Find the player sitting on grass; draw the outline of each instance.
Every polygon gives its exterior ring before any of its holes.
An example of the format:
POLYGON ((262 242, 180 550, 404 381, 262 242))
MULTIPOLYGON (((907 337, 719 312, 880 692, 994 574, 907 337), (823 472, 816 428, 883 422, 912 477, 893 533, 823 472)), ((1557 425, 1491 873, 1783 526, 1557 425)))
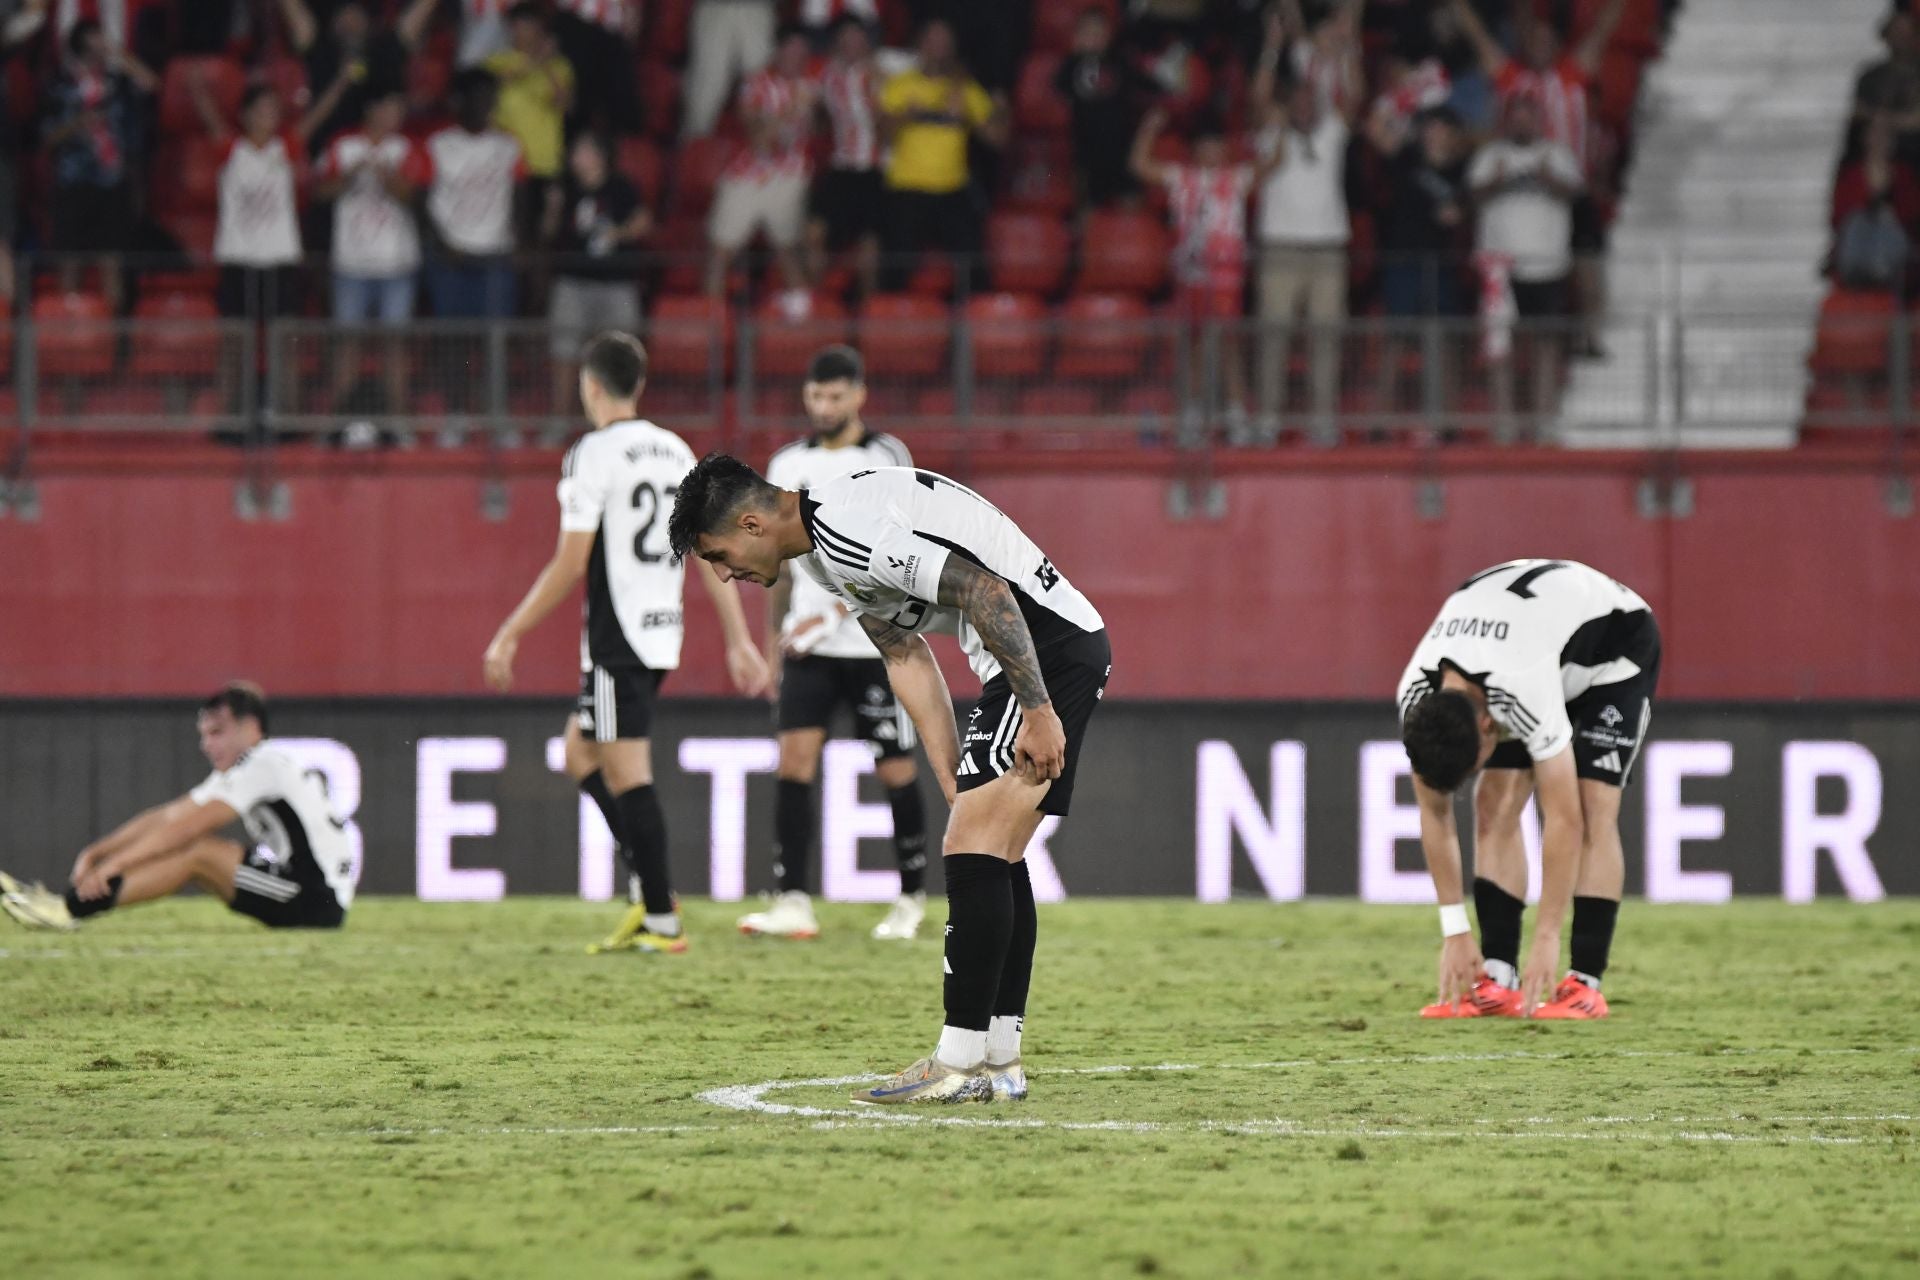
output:
POLYGON ((1014 522, 973 490, 930 471, 896 467, 867 468, 796 491, 776 487, 734 458, 710 453, 681 482, 669 528, 674 556, 696 555, 724 578, 773 586, 787 562, 853 611, 883 657, 893 692, 914 721, 951 810, 942 860, 949 907, 945 941, 945 1022, 935 1051, 855 1100, 885 1104, 1025 1098, 1028 1089, 1019 1051, 1037 928, 1033 891, 1023 854, 1046 814, 1066 815, 1086 729, 1110 674, 1110 646, 1100 614, 1014 522), (961 744, 945 680, 922 633, 930 629, 957 635, 984 687, 961 744))
POLYGON ((79 853, 64 896, 0 873, 0 908, 30 928, 72 930, 83 920, 113 909, 170 896, 192 883, 218 896, 234 910, 274 927, 339 927, 354 894, 354 860, 344 831, 330 809, 321 774, 307 770, 266 736, 268 713, 263 693, 255 685, 234 682, 207 699, 197 712, 198 743, 215 771, 190 793, 141 813, 79 853), (236 821, 242 822, 253 847, 215 834, 236 821))
POLYGON ((1609 1009, 1600 991, 1623 889, 1624 859, 1618 828, 1621 795, 1645 738, 1661 655, 1660 635, 1647 603, 1632 590, 1592 568, 1570 561, 1520 559, 1476 574, 1448 598, 1402 676, 1398 699, 1420 813, 1421 840, 1439 902, 1443 937, 1437 1003, 1422 1010, 1423 1017, 1528 1016, 1558 1019, 1602 1019, 1609 1009), (1525 967, 1518 963, 1527 868, 1520 820, 1530 794, 1537 794, 1542 825, 1540 913, 1525 967), (1474 895, 1483 947, 1475 949, 1465 907, 1452 795, 1476 773, 1474 895), (1546 1004, 1539 1004, 1557 968, 1569 898, 1572 905, 1571 967, 1546 1004))

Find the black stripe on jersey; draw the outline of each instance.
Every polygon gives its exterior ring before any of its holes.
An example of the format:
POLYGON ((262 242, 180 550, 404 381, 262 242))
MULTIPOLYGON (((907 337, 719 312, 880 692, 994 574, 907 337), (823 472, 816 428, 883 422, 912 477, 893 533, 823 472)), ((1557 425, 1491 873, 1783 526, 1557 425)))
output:
POLYGON ((314 855, 308 832, 291 804, 283 797, 267 802, 266 807, 273 812, 287 835, 289 846, 287 863, 285 869, 288 878, 303 887, 330 892, 323 870, 314 855))
POLYGON ((587 438, 583 436, 581 440, 577 441, 569 448, 564 456, 562 470, 563 478, 570 478, 574 476, 577 459, 579 453, 587 438))
POLYGON ((905 467, 913 466, 910 454, 904 444, 896 438, 884 433, 877 433, 870 438, 872 443, 879 446, 894 458, 897 466, 905 467))
POLYGON ((1523 735, 1530 735, 1538 728, 1538 721, 1517 698, 1505 691, 1489 686, 1486 690, 1489 706, 1500 710, 1513 728, 1523 735))
MULTIPOLYGON (((944 548, 986 572, 1002 579, 1014 593, 1036 651, 1092 634, 1030 596, 1019 583, 1008 579, 990 568, 971 550, 947 538, 916 529, 914 535, 944 548)), ((935 583, 933 594, 936 604, 939 585, 935 583)))
POLYGON ((1429 677, 1424 675, 1409 686, 1399 703, 1402 719, 1418 703, 1424 700, 1438 689, 1438 684, 1429 677))
POLYGON ((816 518, 811 529, 816 545, 824 551, 840 553, 834 558, 857 560, 860 568, 865 569, 871 556, 871 547, 834 531, 816 518))

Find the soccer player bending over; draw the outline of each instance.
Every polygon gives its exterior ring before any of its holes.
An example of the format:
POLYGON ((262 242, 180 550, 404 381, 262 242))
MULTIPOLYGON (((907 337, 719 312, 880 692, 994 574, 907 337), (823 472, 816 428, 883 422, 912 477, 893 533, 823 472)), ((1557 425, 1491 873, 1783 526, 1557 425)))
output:
MULTIPOLYGON (((786 574, 768 590, 767 652, 780 658, 776 700, 779 757, 775 825, 775 867, 780 893, 768 909, 743 916, 738 927, 751 936, 812 938, 819 930, 806 885, 815 825, 814 795, 829 725, 841 705, 873 749, 878 777, 887 791, 900 876, 900 896, 871 934, 878 940, 912 940, 923 918, 927 834, 914 754, 915 736, 889 685, 884 662, 851 609, 805 575, 786 574)), ((860 416, 866 397, 863 361, 854 349, 840 344, 822 350, 812 359, 801 395, 815 431, 775 452, 767 469, 768 482, 784 488, 803 489, 850 472, 878 466, 912 466, 908 450, 897 438, 870 430, 860 416)))
POLYGON ((854 1099, 885 1104, 1025 1098, 1028 1089, 1019 1049, 1038 925, 1024 852, 1045 814, 1066 815, 1085 731, 1111 672, 1109 643, 1100 614, 1014 522, 966 486, 929 471, 895 467, 862 469, 800 491, 778 488, 734 458, 712 453, 681 484, 669 529, 672 551, 706 560, 726 579, 774 585, 786 560, 855 613, 884 658, 891 688, 914 721, 951 810, 943 853, 949 912, 945 940, 945 1021, 935 1052, 854 1099), (931 629, 956 634, 984 688, 961 742, 944 678, 922 633, 931 629))
POLYGON ((141 813, 79 853, 64 896, 0 873, 0 906, 19 923, 34 928, 72 930, 83 920, 114 909, 166 897, 192 884, 220 897, 231 909, 273 927, 339 927, 354 894, 354 860, 342 826, 331 811, 321 774, 307 770, 266 736, 269 710, 258 686, 234 682, 208 698, 197 712, 198 743, 214 772, 188 794, 141 813), (215 834, 237 820, 243 823, 252 847, 215 834))
MULTIPOLYGON (((681 954, 688 947, 669 880, 665 817, 655 789, 649 738, 656 694, 667 674, 679 665, 683 634, 683 568, 667 549, 666 516, 680 480, 695 463, 691 451, 677 435, 638 416, 647 367, 646 350, 632 335, 609 331, 589 340, 582 353, 579 392, 592 428, 565 456, 558 493, 561 510, 559 541, 553 556, 489 644, 484 657, 484 678, 502 693, 511 688, 518 642, 586 579, 579 699, 564 733, 566 772, 598 806, 638 885, 640 897, 608 938, 587 950, 681 954)), ((729 676, 740 691, 756 695, 766 687, 768 671, 751 637, 737 593, 703 564, 701 575, 723 627, 729 676)))
POLYGON ((1634 591, 1586 565, 1561 560, 1517 560, 1478 573, 1449 596, 1406 669, 1398 689, 1404 741, 1414 774, 1422 843, 1439 902, 1443 937, 1437 1003, 1423 1009, 1422 1017, 1528 1016, 1564 1019, 1605 1018, 1609 1009, 1601 992, 1624 881, 1624 858, 1618 828, 1620 798, 1646 736, 1662 652, 1652 610, 1634 591), (1520 819, 1530 794, 1537 796, 1542 826, 1540 911, 1524 967, 1519 959, 1527 869, 1520 819), (1482 944, 1476 949, 1466 913, 1453 795, 1474 774, 1475 898, 1482 944), (1572 905, 1570 970, 1541 1004, 1557 968, 1569 899, 1572 905))

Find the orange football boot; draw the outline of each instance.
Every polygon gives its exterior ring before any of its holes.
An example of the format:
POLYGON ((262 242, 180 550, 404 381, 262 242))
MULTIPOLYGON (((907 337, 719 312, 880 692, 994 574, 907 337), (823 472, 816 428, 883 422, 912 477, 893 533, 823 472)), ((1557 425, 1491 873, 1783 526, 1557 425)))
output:
POLYGON ((1557 986, 1553 1000, 1540 1006, 1531 1016, 1541 1019, 1572 1020, 1589 1020, 1605 1018, 1609 1015, 1608 1005, 1600 991, 1569 975, 1557 986))
POLYGON ((1501 986, 1483 975, 1468 995, 1454 1002, 1429 1004, 1421 1010, 1420 1017, 1428 1018, 1521 1017, 1521 992, 1501 986))

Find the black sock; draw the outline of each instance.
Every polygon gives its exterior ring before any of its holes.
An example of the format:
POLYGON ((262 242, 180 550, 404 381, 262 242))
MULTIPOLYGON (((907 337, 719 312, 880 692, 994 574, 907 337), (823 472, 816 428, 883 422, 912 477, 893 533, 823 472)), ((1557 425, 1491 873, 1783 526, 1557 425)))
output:
POLYGON ((651 784, 622 792, 615 800, 627 834, 633 865, 641 880, 642 899, 649 914, 664 915, 674 911, 668 866, 666 829, 664 816, 656 790, 651 784))
POLYGON ((625 837, 625 823, 607 786, 602 770, 596 770, 579 781, 579 789, 593 801, 600 812, 613 838, 616 856, 627 869, 630 880, 637 880, 640 876, 634 864, 631 848, 625 837))
POLYGON ((1520 945, 1524 902, 1487 879, 1476 877, 1473 883, 1473 893, 1481 937, 1481 950, 1485 959, 1500 961, 1517 968, 1520 945))
POLYGON ((911 782, 901 787, 887 789, 894 825, 894 844, 900 870, 901 894, 924 892, 927 842, 925 811, 918 783, 911 782))
POLYGON ((1030 983, 1037 936, 1037 914, 1030 874, 1026 861, 1009 864, 1013 909, 1012 930, 993 1012, 996 1017, 1008 1016, 1023 1017, 1030 983))
POLYGON ((108 892, 102 897, 91 899, 81 899, 75 888, 70 885, 65 892, 65 902, 71 916, 77 920, 108 911, 116 906, 124 881, 122 876, 113 876, 108 881, 108 892))
POLYGON ((945 941, 946 975, 944 980, 945 1024, 960 1029, 987 1032, 994 1009, 1014 925, 1014 910, 1008 862, 986 854, 963 853, 946 856, 943 863, 949 907, 945 941))
POLYGON ((1614 900, 1596 897, 1577 896, 1573 899, 1570 966, 1574 972, 1592 979, 1597 986, 1608 964, 1610 948, 1620 903, 1614 900))
POLYGON ((783 892, 806 890, 815 819, 813 811, 813 784, 781 778, 777 783, 775 821, 775 856, 774 869, 779 889, 783 892))

